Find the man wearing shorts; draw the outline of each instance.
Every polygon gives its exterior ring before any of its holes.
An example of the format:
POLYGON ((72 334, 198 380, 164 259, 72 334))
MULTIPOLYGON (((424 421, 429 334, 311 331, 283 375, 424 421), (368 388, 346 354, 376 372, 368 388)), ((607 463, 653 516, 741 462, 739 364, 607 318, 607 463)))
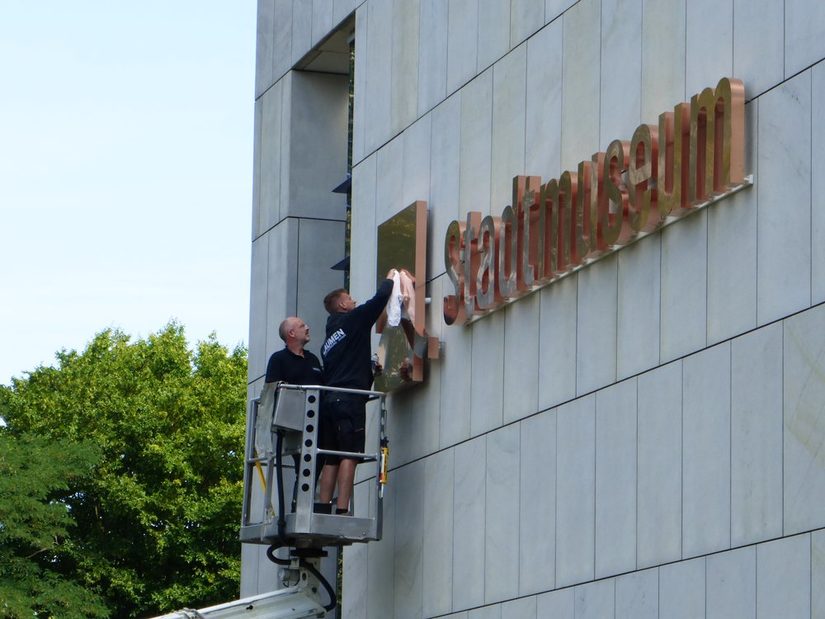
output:
MULTIPOLYGON (((392 291, 394 268, 378 288, 375 296, 359 307, 345 289, 334 290, 325 297, 324 304, 329 315, 326 327, 326 337, 321 353, 327 386, 369 390, 373 382, 373 371, 371 353, 371 329, 383 311, 392 291)), ((366 399, 361 395, 332 392, 328 392, 324 399, 319 430, 319 444, 322 449, 359 453, 363 453, 365 444, 365 417, 366 399)), ((325 456, 320 482, 320 502, 329 503, 337 484, 336 514, 348 514, 357 459, 325 456)))

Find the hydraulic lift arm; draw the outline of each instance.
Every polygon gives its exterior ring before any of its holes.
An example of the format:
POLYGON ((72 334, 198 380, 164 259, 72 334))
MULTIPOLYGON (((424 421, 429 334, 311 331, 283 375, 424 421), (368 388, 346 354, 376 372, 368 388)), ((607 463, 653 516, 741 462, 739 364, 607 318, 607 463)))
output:
POLYGON ((322 604, 318 591, 318 586, 311 574, 302 568, 299 572, 299 585, 226 603, 201 609, 183 609, 154 619, 285 619, 321 618, 326 616, 327 610, 322 604))

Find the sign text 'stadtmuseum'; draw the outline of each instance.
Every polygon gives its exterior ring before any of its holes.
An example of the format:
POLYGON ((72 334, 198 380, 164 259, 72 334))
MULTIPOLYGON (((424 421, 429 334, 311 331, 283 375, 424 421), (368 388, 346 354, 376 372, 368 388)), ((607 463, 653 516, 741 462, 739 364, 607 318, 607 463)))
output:
POLYGON ((606 149, 579 163, 576 171, 564 171, 559 178, 542 183, 539 176, 514 177, 512 205, 505 206, 499 218, 470 211, 465 222, 453 221, 447 228, 444 247, 445 267, 455 293, 444 298, 444 318, 447 324, 462 324, 557 279, 606 253, 615 251, 641 235, 652 232, 671 219, 681 217, 746 183, 744 176, 744 84, 739 80, 724 78, 715 87, 707 89, 659 116, 658 126, 643 124, 636 129, 630 141, 614 140, 606 149))

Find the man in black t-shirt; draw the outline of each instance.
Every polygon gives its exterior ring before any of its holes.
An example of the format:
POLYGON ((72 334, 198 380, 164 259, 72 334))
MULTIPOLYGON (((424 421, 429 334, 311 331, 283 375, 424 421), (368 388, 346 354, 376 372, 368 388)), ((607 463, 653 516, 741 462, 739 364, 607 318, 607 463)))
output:
POLYGON ((280 381, 290 384, 303 385, 316 385, 323 384, 323 374, 320 361, 314 354, 304 348, 310 340, 309 327, 301 318, 293 316, 283 320, 279 327, 279 335, 286 345, 283 349, 271 355, 267 366, 265 382, 269 383, 280 381))
MULTIPOLYGON (((324 361, 326 386, 370 390, 373 380, 371 350, 371 330, 384 309, 392 291, 394 268, 379 286, 375 296, 359 307, 345 289, 334 290, 325 297, 324 304, 329 314, 326 327, 326 339, 322 347, 321 354, 324 361)), ((323 401, 319 443, 321 449, 359 453, 363 453, 365 444, 365 398, 360 395, 329 392, 323 401)), ((325 503, 331 500, 334 489, 338 487, 336 514, 348 514, 357 460, 327 456, 320 478, 320 502, 325 503)))

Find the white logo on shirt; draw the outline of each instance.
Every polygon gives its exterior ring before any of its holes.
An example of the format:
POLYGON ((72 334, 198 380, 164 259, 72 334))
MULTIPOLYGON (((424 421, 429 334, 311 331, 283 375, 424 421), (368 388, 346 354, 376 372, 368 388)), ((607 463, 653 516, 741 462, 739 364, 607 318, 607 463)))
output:
POLYGON ((333 347, 341 340, 346 337, 346 333, 340 328, 329 336, 325 342, 322 351, 322 355, 326 356, 333 347))

